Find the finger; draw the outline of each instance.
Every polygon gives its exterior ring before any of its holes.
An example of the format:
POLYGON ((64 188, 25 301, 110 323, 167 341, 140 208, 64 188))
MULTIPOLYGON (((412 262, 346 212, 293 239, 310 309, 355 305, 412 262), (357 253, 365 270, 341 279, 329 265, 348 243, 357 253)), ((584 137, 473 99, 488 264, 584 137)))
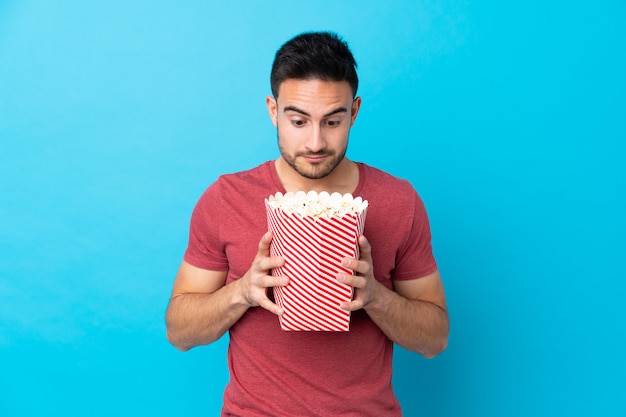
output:
POLYGON ((360 250, 361 258, 371 259, 371 246, 369 242, 365 236, 361 235, 358 239, 358 242, 360 250))
POLYGON ((267 231, 262 237, 258 245, 258 253, 262 255, 267 256, 269 253, 270 246, 273 236, 271 231, 267 231))
POLYGON ((284 258, 280 257, 263 257, 258 260, 258 267, 260 271, 265 272, 272 270, 270 269, 278 268, 284 266, 285 262, 284 258))
POLYGON ((363 288, 366 283, 365 277, 349 274, 343 272, 339 272, 336 278, 339 282, 346 284, 355 288, 363 288))
POLYGON ((269 298, 267 290, 268 288, 288 285, 289 279, 284 276, 279 276, 275 277, 271 276, 265 276, 256 283, 251 290, 251 300, 253 301, 253 305, 258 306, 274 314, 282 315, 284 311, 269 298))
POLYGON ((259 301, 259 306, 264 309, 270 312, 279 316, 283 314, 284 310, 280 307, 267 298, 263 299, 259 301))
POLYGON ((359 310, 363 308, 363 301, 359 299, 355 299, 355 300, 349 302, 345 302, 340 305, 340 308, 344 310, 352 312, 355 311, 359 310))
POLYGON ((343 266, 356 272, 362 274, 368 273, 370 268, 369 263, 365 260, 359 260, 352 258, 344 258, 342 261, 342 266, 343 266))
POLYGON ((289 284, 289 278, 286 276, 271 276, 267 275, 261 283, 260 285, 263 287, 267 288, 274 287, 283 287, 289 284))

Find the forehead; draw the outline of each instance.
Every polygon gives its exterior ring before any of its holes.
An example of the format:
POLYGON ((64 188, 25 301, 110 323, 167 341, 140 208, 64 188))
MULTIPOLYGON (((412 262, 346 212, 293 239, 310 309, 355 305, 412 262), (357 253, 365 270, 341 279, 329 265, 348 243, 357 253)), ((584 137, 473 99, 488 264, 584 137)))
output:
POLYGON ((353 100, 351 87, 347 81, 325 81, 317 79, 287 79, 281 83, 277 97, 281 107, 292 105, 297 105, 300 107, 319 107, 345 105, 351 104, 353 100))

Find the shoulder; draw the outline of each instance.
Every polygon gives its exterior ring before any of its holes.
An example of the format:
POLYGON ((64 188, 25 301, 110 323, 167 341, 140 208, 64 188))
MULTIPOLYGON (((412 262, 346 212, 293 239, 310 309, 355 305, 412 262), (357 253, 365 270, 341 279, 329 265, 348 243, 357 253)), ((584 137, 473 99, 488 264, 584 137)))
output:
POLYGON ((221 175, 215 183, 222 185, 227 184, 242 184, 249 183, 268 182, 272 180, 271 170, 273 161, 267 161, 253 168, 247 170, 221 175))
POLYGON ((251 188, 258 187, 269 187, 273 182, 271 167, 272 161, 267 161, 253 168, 247 170, 220 175, 205 191, 203 195, 213 195, 225 193, 235 192, 240 194, 251 188))
POLYGON ((419 196, 411 183, 407 179, 400 178, 382 170, 363 163, 357 162, 362 179, 360 188, 362 193, 371 194, 373 198, 392 198, 396 201, 400 201, 404 200, 413 201, 417 198, 419 201, 419 196))
POLYGON ((215 182, 210 185, 204 192, 200 198, 199 205, 205 205, 220 204, 221 209, 230 209, 241 204, 260 204, 263 206, 264 199, 268 196, 278 191, 274 177, 272 161, 268 161, 264 163, 248 170, 220 175, 215 182))
POLYGON ((369 183, 369 185, 382 185, 384 186, 402 189, 414 189, 408 180, 400 178, 378 168, 359 162, 357 162, 361 174, 365 176, 365 181, 369 183))

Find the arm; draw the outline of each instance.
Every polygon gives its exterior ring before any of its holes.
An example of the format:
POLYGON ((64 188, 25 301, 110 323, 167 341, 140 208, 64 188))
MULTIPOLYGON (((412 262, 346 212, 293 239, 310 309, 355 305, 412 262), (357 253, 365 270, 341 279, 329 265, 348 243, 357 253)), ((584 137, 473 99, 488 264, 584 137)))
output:
POLYGON ((427 358, 431 358, 442 352, 447 346, 449 323, 443 286, 440 274, 436 272, 418 279, 394 282, 394 292, 375 279, 372 265, 371 248, 365 237, 361 236, 359 240, 361 260, 346 258, 343 265, 356 272, 356 275, 339 274, 338 280, 356 288, 354 300, 341 306, 347 310, 353 311, 363 308, 384 333, 393 341, 403 347, 421 354, 427 358))
POLYGON ((270 269, 284 265, 283 258, 273 258, 269 256, 269 247, 272 236, 268 231, 259 242, 258 252, 250 268, 244 276, 225 286, 227 271, 211 271, 195 267, 183 261, 177 275, 166 314, 167 339, 177 348, 184 351, 196 346, 209 344, 218 339, 251 307, 259 306, 279 315, 283 312, 267 296, 267 287, 288 285, 286 277, 274 277, 270 275, 270 269))

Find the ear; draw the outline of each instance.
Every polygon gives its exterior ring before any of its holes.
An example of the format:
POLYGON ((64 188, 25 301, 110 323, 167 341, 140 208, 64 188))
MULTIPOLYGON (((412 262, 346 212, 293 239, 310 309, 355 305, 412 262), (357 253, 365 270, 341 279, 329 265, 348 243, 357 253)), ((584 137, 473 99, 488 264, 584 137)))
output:
POLYGON ((275 98, 271 96, 267 96, 266 99, 266 103, 269 115, 272 122, 275 127, 277 127, 277 103, 275 98))
POLYGON ((351 111, 351 127, 355 123, 357 115, 360 109, 362 100, 361 101, 361 97, 356 97, 353 101, 351 111))

